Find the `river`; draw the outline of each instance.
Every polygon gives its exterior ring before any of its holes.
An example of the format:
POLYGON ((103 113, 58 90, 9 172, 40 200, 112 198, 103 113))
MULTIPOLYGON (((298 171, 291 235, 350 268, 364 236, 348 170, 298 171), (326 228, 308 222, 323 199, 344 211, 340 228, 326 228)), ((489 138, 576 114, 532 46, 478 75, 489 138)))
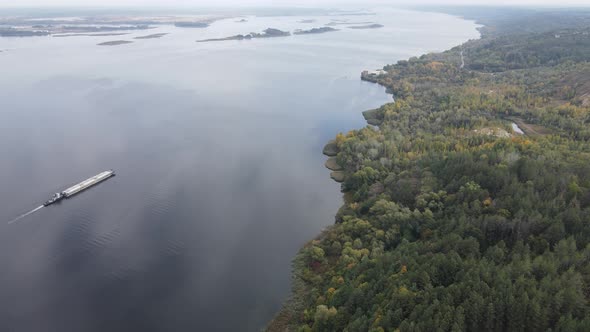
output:
POLYGON ((473 22, 441 14, 379 8, 371 10, 377 15, 249 16, 246 23, 231 19, 219 20, 206 29, 183 29, 170 26, 114 37, 63 37, 0 38, 0 114, 0 188, 0 331, 257 331, 271 319, 290 292, 290 261, 298 249, 332 222, 341 202, 339 185, 330 180, 321 151, 324 144, 338 132, 364 126, 361 112, 392 100, 380 86, 360 81, 360 72, 426 52, 444 50, 479 35, 473 22), (218 38, 240 33, 259 32, 269 27, 290 31, 318 27, 335 20, 368 21, 384 24, 383 29, 353 30, 342 24, 337 32, 257 40, 196 43, 197 39, 218 38), (57 191, 112 167, 118 175, 82 194, 8 224, 14 218, 39 205, 57 191), (96 46, 104 42, 154 33, 170 33, 159 39, 134 40, 130 45, 96 46), (314 24, 300 22, 306 19, 316 19, 314 24))

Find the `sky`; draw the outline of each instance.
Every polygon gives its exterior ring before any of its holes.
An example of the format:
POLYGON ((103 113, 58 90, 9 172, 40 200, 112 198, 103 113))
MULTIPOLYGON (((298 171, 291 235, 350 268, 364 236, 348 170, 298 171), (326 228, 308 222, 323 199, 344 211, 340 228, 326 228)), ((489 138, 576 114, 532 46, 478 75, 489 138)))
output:
POLYGON ((590 6, 590 0, 364 0, 366 1, 358 0, 0 0, 0 7, 11 7, 32 6, 39 7, 70 6, 83 7, 90 6, 95 7, 126 6, 157 6, 176 7, 180 6, 185 7, 205 7, 234 6, 238 5, 243 6, 253 5, 276 6, 301 6, 316 7, 329 5, 350 4, 356 3, 365 5, 374 4, 382 4, 401 5, 405 6, 425 4, 442 5, 446 4, 463 5, 535 5, 562 7, 565 6, 590 6))

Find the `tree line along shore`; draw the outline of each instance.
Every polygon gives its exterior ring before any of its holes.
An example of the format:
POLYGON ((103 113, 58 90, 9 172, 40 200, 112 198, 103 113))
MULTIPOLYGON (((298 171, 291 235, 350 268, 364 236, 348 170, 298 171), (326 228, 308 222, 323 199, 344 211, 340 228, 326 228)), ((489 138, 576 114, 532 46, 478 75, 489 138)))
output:
POLYGON ((481 39, 469 41, 450 50, 416 57, 384 67, 382 72, 362 74, 362 79, 384 85, 396 101, 363 114, 371 125, 339 135, 326 146, 327 166, 338 173, 345 203, 336 214, 336 223, 303 247, 294 259, 293 294, 266 329, 273 331, 590 331, 590 26, 590 11, 506 9, 502 12, 470 10, 461 14, 483 24, 481 39), (512 121, 524 130, 524 136, 512 130, 512 121))

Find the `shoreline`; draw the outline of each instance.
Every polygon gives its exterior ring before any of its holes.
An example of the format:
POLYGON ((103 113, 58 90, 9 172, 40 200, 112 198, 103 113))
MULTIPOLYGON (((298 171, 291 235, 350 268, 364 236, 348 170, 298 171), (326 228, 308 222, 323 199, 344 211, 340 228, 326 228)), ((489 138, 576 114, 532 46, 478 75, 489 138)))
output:
MULTIPOLYGON (((284 302, 281 308, 267 325, 263 331, 276 332, 291 331, 290 326, 290 317, 304 307, 297 306, 302 303, 301 297, 306 291, 303 281, 297 276, 300 264, 302 264, 301 252, 326 236, 326 233, 336 225, 334 223, 325 228, 322 232, 302 246, 292 261, 293 265, 292 277, 293 281, 292 290, 290 295, 284 302)), ((339 150, 336 143, 336 139, 331 139, 323 148, 322 154, 327 157, 324 167, 331 171, 330 178, 338 183, 344 182, 347 173, 345 167, 337 162, 337 157, 339 150)), ((382 105, 378 108, 362 111, 366 124, 379 127, 379 123, 374 121, 370 118, 371 113, 388 104, 395 103, 395 97, 392 91, 390 91, 383 85, 376 81, 365 79, 362 71, 361 76, 361 81, 367 81, 381 86, 386 89, 385 93, 392 97, 392 101, 382 105)), ((472 40, 480 40, 485 37, 481 30, 486 26, 474 20, 461 16, 442 12, 430 11, 434 13, 449 15, 466 21, 470 21, 477 25, 475 29, 479 34, 478 38, 472 40)), ((339 209, 334 215, 335 221, 338 220, 339 211, 346 206, 345 196, 341 190, 341 196, 343 203, 339 209)), ((433 53, 444 52, 460 46, 473 39, 468 39, 457 45, 450 46, 448 49, 433 53)), ((425 54, 416 55, 418 56, 427 55, 425 54)), ((463 57, 461 52, 461 61, 463 57)))

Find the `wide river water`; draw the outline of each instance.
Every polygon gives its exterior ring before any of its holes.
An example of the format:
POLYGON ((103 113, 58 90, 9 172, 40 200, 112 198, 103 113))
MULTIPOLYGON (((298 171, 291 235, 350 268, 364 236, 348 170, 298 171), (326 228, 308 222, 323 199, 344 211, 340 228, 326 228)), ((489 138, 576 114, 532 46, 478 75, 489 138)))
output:
POLYGON ((360 72, 431 51, 443 50, 479 36, 474 23, 442 14, 414 12, 380 8, 371 15, 275 16, 247 17, 248 22, 238 23, 236 18, 218 21, 205 29, 183 29, 170 26, 114 37, 68 37, 0 38, 0 236, 0 331, 258 331, 270 320, 290 293, 291 260, 299 248, 332 222, 341 202, 340 186, 330 180, 321 151, 324 144, 337 133, 364 126, 361 112, 392 100, 381 87, 360 81, 360 72), (377 22, 386 27, 373 30, 354 30, 340 24, 338 32, 258 40, 196 43, 197 39, 224 37, 240 33, 259 32, 269 27, 285 30, 307 29, 345 20, 349 22, 377 22), (55 192, 112 167, 118 176, 75 197, 8 224, 15 217, 38 206, 55 192), (97 47, 97 43, 161 32, 170 33, 161 39, 136 40, 133 44, 97 47), (315 19, 316 23, 300 23, 305 19, 315 19))

